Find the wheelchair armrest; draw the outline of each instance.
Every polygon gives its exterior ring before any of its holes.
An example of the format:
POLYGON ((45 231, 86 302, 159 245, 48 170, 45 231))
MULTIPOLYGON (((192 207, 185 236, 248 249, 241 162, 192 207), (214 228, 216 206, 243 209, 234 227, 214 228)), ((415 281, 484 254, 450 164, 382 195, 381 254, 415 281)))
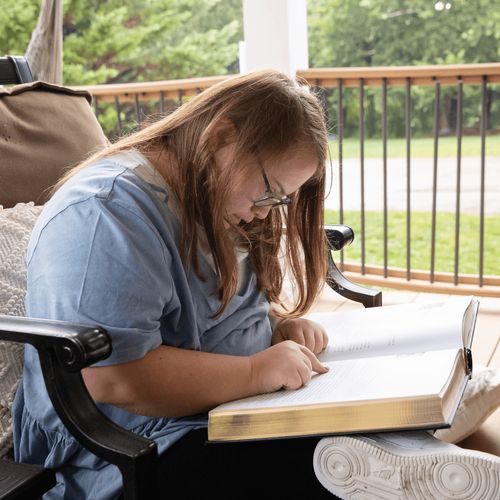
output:
POLYGON ((111 342, 108 334, 102 328, 57 321, 0 315, 0 339, 31 344, 37 349, 45 382, 49 396, 58 415, 73 436, 88 450, 107 461, 118 466, 123 475, 125 499, 132 498, 154 498, 153 485, 153 477, 157 455, 157 448, 154 442, 119 427, 106 417, 96 406, 85 385, 80 371, 81 369, 109 356, 111 352, 111 342))

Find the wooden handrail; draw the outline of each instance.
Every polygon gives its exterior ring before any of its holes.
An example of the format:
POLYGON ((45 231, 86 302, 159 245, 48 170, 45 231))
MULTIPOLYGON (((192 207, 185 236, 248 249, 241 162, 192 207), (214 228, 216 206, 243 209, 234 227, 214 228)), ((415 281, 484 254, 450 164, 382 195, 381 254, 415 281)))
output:
MULTIPOLYGON (((430 276, 430 271, 424 270, 419 270, 415 269, 410 271, 410 279, 425 282, 431 287, 430 276)), ((450 272, 434 272, 434 283, 440 283, 453 285, 454 281, 454 274, 450 272)), ((470 285, 479 286, 479 279, 478 275, 472 274, 458 274, 458 283, 461 285, 470 285)), ((407 273, 406 269, 391 266, 387 268, 387 278, 406 279, 407 273)), ((352 261, 345 261, 342 266, 342 271, 358 274, 362 274, 361 266, 358 262, 352 261)), ((500 276, 492 275, 485 275, 483 278, 483 284, 487 287, 495 287, 500 293, 500 276)), ((364 269, 365 273, 372 276, 384 277, 384 270, 383 266, 366 264, 364 269)))
POLYGON ((178 98, 180 92, 184 96, 194 95, 200 91, 236 75, 224 75, 218 76, 184 79, 131 83, 109 84, 82 86, 73 86, 72 88, 86 90, 103 102, 113 102, 115 97, 119 97, 121 101, 133 100, 136 95, 150 99, 158 99, 162 92, 165 99, 178 98))
POLYGON ((488 83, 500 83, 500 63, 484 63, 482 64, 448 65, 416 66, 379 67, 314 68, 297 71, 297 75, 307 80, 310 84, 329 88, 336 87, 341 79, 344 87, 357 87, 361 78, 366 86, 381 86, 384 77, 390 86, 398 86, 405 85, 407 77, 413 85, 431 85, 438 81, 443 84, 456 84, 458 79, 467 84, 481 84, 482 77, 486 75, 488 83))
MULTIPOLYGON (((443 84, 456 84, 459 79, 466 84, 480 84, 484 75, 489 83, 500 83, 500 63, 484 63, 482 64, 448 65, 418 66, 376 67, 313 68, 297 71, 297 75, 305 79, 312 85, 328 88, 336 87, 341 79, 344 87, 358 87, 361 78, 366 86, 381 86, 384 78, 390 86, 404 86, 408 77, 413 85, 431 85, 438 81, 443 84)), ((159 99, 162 93, 165 99, 177 99, 181 96, 191 96, 215 84, 236 75, 226 75, 184 79, 147 82, 77 86, 72 88, 87 90, 101 102, 113 102, 117 96, 122 101, 133 101, 136 96, 149 99, 159 99)))
POLYGON ((381 276, 367 273, 363 274, 350 271, 343 271, 344 276, 356 283, 380 288, 381 287, 400 290, 421 292, 428 293, 438 293, 452 295, 472 295, 484 297, 500 298, 500 286, 481 286, 470 284, 463 284, 453 285, 452 283, 438 282, 431 283, 427 281, 415 279, 407 280, 405 278, 391 277, 385 278, 381 276))

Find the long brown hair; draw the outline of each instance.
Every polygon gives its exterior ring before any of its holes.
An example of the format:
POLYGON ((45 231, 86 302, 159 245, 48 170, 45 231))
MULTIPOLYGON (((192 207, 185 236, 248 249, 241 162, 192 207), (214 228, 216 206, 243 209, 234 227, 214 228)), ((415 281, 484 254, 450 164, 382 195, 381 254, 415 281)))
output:
POLYGON ((61 178, 55 186, 53 192, 78 171, 96 160, 133 148, 144 153, 165 151, 175 158, 175 170, 159 169, 180 203, 182 228, 181 252, 185 265, 199 274, 198 255, 198 223, 205 231, 215 266, 221 306, 216 314, 222 312, 236 291, 238 278, 234 239, 225 228, 224 202, 243 170, 256 167, 235 161, 229 173, 224 172, 224 176, 215 168, 213 144, 215 131, 223 120, 234 125, 235 135, 236 159, 242 155, 256 154, 265 158, 279 157, 300 145, 315 154, 317 161, 317 172, 292 195, 292 203, 284 209, 272 209, 267 217, 234 228, 245 239, 259 288, 264 291, 269 301, 279 303, 284 279, 282 264, 283 259, 290 270, 296 285, 295 303, 288 309, 287 316, 297 316, 307 311, 321 290, 326 274, 326 243, 323 227, 323 204, 325 185, 325 166, 328 144, 325 120, 321 105, 304 80, 292 79, 279 71, 265 70, 229 78, 205 90, 167 116, 95 154, 61 178), (280 255, 283 229, 286 228, 284 255, 280 255))

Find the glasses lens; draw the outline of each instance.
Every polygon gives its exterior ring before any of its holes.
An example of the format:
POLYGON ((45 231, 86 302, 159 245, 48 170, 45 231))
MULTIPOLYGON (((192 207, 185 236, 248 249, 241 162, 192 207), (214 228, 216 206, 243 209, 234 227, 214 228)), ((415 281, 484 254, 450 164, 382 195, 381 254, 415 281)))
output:
POLYGON ((280 198, 274 197, 267 197, 259 199, 254 202, 254 206, 261 207, 266 206, 275 207, 283 205, 287 205, 291 203, 291 199, 286 196, 284 196, 280 198))
POLYGON ((261 207, 265 207, 269 206, 273 207, 278 205, 277 200, 273 199, 260 199, 262 200, 257 200, 254 202, 254 206, 261 207))

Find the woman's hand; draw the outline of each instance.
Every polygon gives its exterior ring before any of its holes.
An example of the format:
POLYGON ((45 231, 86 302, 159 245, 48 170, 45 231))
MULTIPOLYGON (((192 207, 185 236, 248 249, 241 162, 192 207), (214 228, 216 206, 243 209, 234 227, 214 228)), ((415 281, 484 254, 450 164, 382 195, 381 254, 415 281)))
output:
POLYGON ((317 358, 315 354, 306 347, 295 342, 288 340, 272 346, 251 356, 250 355, 251 367, 251 383, 257 393, 267 393, 276 391, 282 389, 294 390, 299 388, 306 384, 311 379, 313 372, 324 373, 328 371, 328 368, 322 365, 317 358))
POLYGON ((322 352, 326 347, 328 343, 328 337, 322 326, 315 322, 304 318, 285 318, 278 323, 273 332, 272 339, 272 346, 286 340, 292 340, 297 343, 306 347, 315 354, 322 352))

